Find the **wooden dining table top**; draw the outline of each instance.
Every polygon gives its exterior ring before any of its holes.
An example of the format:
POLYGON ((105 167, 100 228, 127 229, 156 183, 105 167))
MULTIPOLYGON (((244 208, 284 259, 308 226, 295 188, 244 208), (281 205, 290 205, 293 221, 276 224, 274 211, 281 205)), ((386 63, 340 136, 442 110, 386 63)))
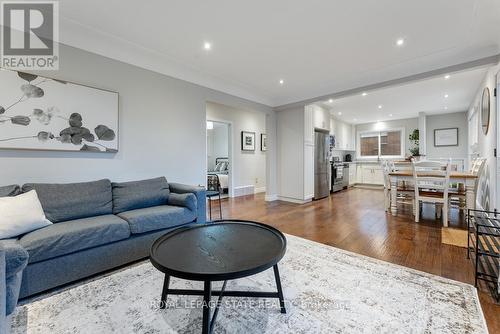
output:
MULTIPOLYGON (((450 174, 450 178, 470 179, 474 179, 478 176, 471 173, 472 172, 467 172, 451 171, 450 174)), ((413 171, 411 170, 401 170, 399 171, 394 171, 389 173, 389 176, 413 176, 413 171)), ((438 177, 443 175, 441 174, 434 173, 431 171, 429 172, 419 172, 418 175, 421 176, 430 176, 430 177, 434 176, 438 177)))

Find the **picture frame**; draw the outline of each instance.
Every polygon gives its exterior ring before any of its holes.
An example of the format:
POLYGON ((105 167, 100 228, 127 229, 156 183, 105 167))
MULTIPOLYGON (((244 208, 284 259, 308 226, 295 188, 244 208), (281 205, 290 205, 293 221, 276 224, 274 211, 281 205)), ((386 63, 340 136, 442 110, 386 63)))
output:
POLYGON ((241 150, 244 151, 255 151, 255 132, 243 131, 241 131, 241 150))
POLYGON ((435 147, 439 147, 458 146, 459 142, 458 141, 458 131, 459 131, 458 127, 454 127, 456 128, 449 128, 435 129, 434 132, 434 145, 435 147))
POLYGON ((29 73, 12 70, 2 70, 0 74, 0 149, 27 150, 74 151, 112 153, 118 152, 119 138, 119 93, 113 91, 29 73), (22 97, 17 100, 22 91, 22 97))
POLYGON ((267 152, 267 135, 263 133, 261 133, 261 151, 265 152, 266 150, 267 152))

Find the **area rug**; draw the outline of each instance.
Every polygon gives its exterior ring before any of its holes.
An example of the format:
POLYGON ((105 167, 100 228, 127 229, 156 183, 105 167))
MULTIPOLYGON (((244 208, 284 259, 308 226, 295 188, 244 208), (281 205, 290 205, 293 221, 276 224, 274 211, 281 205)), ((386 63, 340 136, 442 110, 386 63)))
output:
POLYGON ((450 228, 443 228, 442 227, 441 232, 442 243, 445 244, 456 246, 460 247, 467 248, 467 242, 468 234, 467 230, 458 229, 450 228))
MULTIPOLYGON (((366 257, 288 235, 288 250, 280 265, 280 269, 286 302, 287 314, 280 314, 277 299, 225 298, 219 313, 214 333, 221 333, 488 333, 476 291, 473 286, 366 257)), ((195 296, 169 296, 167 309, 159 309, 158 303, 164 276, 146 261, 126 269, 32 301, 20 306, 14 316, 12 333, 201 333, 201 299, 195 296)), ((228 282, 228 289, 275 290, 272 269, 252 277, 228 282)), ((199 282, 190 282, 172 278, 172 288, 203 288, 199 282)))

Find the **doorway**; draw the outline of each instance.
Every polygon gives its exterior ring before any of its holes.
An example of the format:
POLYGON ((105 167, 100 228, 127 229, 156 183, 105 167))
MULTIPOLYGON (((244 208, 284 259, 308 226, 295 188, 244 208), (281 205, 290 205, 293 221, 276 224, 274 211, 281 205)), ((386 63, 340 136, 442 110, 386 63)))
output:
POLYGON ((232 193, 232 186, 231 177, 232 173, 231 148, 231 123, 217 120, 207 120, 207 189, 220 191, 221 195, 221 198, 228 198, 232 193))

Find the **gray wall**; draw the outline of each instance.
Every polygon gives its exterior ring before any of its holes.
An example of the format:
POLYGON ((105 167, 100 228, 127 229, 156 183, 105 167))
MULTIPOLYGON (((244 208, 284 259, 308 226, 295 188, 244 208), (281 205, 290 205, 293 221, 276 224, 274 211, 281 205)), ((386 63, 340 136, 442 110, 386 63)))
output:
POLYGON ((467 117, 466 112, 459 112, 457 113, 450 113, 438 115, 426 115, 426 156, 428 159, 447 158, 460 158, 467 159, 467 148, 468 134, 467 117), (437 147, 434 146, 434 129, 450 128, 454 128, 457 127, 459 136, 458 141, 459 146, 437 147))
POLYGON ((358 141, 358 133, 366 131, 382 131, 390 129, 405 128, 405 135, 404 133, 405 140, 405 154, 408 155, 410 154, 409 150, 412 146, 408 138, 410 133, 415 129, 418 129, 418 118, 410 118, 408 119, 403 119, 387 121, 372 123, 360 124, 355 126, 356 130, 356 141, 358 141))
POLYGON ((109 178, 113 180, 130 180, 165 175, 169 180, 202 185, 206 184, 206 101, 212 101, 244 109, 249 109, 266 113, 272 113, 271 108, 147 70, 74 48, 60 45, 60 70, 52 72, 42 71, 37 74, 119 92, 119 144, 120 150, 117 154, 43 151, 0 150, 0 184, 35 182, 63 182, 91 180, 101 178, 109 178))

